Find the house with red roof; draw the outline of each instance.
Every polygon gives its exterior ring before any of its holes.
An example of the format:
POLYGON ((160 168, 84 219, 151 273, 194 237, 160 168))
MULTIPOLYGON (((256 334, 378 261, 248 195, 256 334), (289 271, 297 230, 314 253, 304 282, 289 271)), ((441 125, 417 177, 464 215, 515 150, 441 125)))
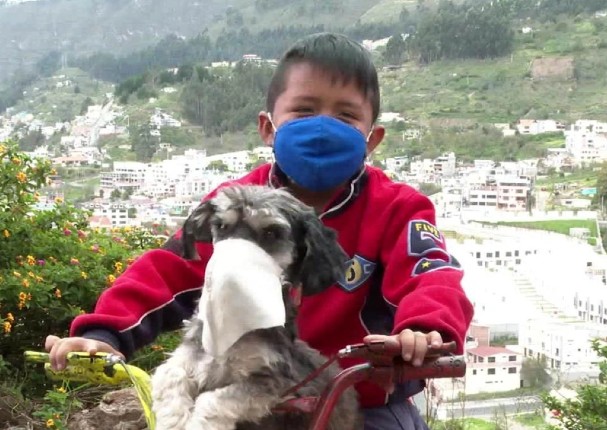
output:
POLYGON ((483 392, 495 392, 513 390, 522 387, 521 374, 523 355, 508 348, 490 346, 481 346, 466 350, 467 365, 466 384, 466 394, 473 394, 483 392))

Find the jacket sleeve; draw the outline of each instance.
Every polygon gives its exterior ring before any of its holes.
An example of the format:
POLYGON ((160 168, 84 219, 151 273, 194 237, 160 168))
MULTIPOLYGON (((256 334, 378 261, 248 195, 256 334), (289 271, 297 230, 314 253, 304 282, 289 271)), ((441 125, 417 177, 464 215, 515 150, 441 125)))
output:
POLYGON ((399 196, 387 207, 386 232, 382 244, 381 259, 385 269, 382 287, 384 298, 396 308, 395 312, 393 334, 398 333, 405 329, 417 330, 427 332, 435 330, 440 333, 445 341, 456 341, 460 352, 463 350, 464 339, 473 315, 473 307, 464 292, 461 283, 463 272, 457 260, 447 252, 444 238, 435 225, 435 213, 433 205, 426 197, 418 193, 408 196, 399 196))
POLYGON ((93 313, 77 316, 71 324, 70 336, 81 336, 106 342, 124 354, 128 358, 138 349, 151 342, 163 331, 178 329, 183 320, 189 318, 194 312, 202 287, 206 265, 212 253, 212 246, 208 244, 197 244, 200 260, 186 261, 180 255, 179 232, 164 245, 163 249, 156 249, 145 252, 106 290, 100 295, 93 313))

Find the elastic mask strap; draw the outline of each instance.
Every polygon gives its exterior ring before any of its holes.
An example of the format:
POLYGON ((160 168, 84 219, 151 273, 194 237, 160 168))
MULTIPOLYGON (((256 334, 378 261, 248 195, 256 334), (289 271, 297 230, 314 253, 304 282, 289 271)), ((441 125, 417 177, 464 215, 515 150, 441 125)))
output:
POLYGON ((275 134, 277 133, 277 129, 274 124, 272 118, 272 116, 270 112, 267 112, 267 116, 269 120, 275 134))
POLYGON ((372 134, 375 129, 375 128, 374 124, 371 129, 367 135, 366 138, 366 143, 369 143, 369 140, 372 134))

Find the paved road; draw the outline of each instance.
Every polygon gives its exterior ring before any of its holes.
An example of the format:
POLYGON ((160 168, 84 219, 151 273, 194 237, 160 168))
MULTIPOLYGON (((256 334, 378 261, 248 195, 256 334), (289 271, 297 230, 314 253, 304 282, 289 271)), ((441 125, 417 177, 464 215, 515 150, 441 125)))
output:
POLYGON ((532 413, 543 408, 541 400, 537 397, 533 396, 527 396, 525 397, 513 398, 495 399, 480 401, 467 401, 463 406, 460 402, 451 403, 447 403, 440 406, 438 412, 438 418, 442 420, 452 418, 470 417, 487 418, 491 418, 497 415, 505 415, 509 416, 524 413, 532 413))

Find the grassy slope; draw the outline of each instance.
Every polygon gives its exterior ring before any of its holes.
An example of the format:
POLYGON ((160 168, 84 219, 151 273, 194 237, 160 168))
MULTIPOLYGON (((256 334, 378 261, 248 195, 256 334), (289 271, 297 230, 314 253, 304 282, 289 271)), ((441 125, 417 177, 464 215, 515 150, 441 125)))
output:
MULTIPOLYGON (((230 3, 233 8, 239 10, 243 17, 245 26, 256 31, 271 28, 275 28, 280 25, 306 26, 323 24, 328 27, 337 28, 347 27, 354 24, 370 9, 383 1, 381 0, 343 0, 344 7, 336 14, 320 13, 312 17, 298 11, 299 6, 311 9, 316 0, 309 0, 285 1, 282 6, 269 8, 262 11, 257 10, 252 0, 232 0, 230 3)), ((224 16, 209 25, 209 35, 216 36, 224 28, 228 27, 224 16)))
POLYGON ((78 69, 69 68, 59 71, 55 77, 42 79, 36 82, 28 88, 25 98, 18 104, 14 108, 16 112, 26 111, 34 114, 38 118, 50 124, 60 121, 70 120, 80 113, 84 101, 88 96, 97 104, 102 103, 106 93, 113 92, 113 87, 108 83, 92 79, 88 74, 78 69), (72 86, 57 88, 56 83, 71 80, 72 86), (76 85, 81 92, 75 92, 76 85))
POLYGON ((522 222, 498 222, 497 225, 502 225, 522 228, 529 229, 551 231, 562 234, 569 235, 569 228, 588 228, 590 231, 590 237, 597 237, 597 226, 595 220, 552 220, 550 221, 522 222))
POLYGON ((607 70, 607 49, 598 46, 607 39, 607 28, 597 29, 589 19, 578 23, 571 21, 563 25, 537 26, 535 36, 517 34, 516 50, 511 57, 487 60, 444 61, 425 66, 408 63, 404 69, 386 73, 382 75, 383 86, 384 110, 403 112, 410 118, 425 121, 433 119, 482 122, 512 122, 522 117, 537 118, 551 118, 571 121, 580 118, 607 119, 607 74, 601 71, 607 70), (561 80, 557 79, 535 80, 530 78, 531 62, 537 57, 574 56, 578 80, 561 80))

